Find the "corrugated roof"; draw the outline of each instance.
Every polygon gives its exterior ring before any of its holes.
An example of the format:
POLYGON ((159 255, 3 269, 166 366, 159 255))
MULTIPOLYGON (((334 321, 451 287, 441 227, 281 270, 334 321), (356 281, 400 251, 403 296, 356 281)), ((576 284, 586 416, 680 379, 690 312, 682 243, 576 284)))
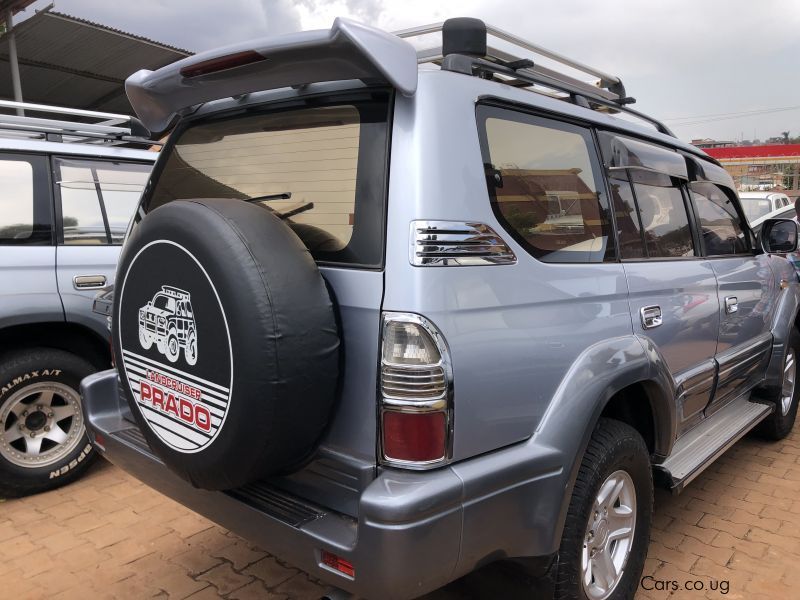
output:
MULTIPOLYGON (((132 73, 143 68, 153 70, 190 55, 188 51, 86 20, 51 11, 42 11, 15 27, 23 95, 25 101, 111 112, 132 114, 132 109, 124 93, 124 81, 132 73)), ((4 35, 0 37, 0 98, 13 98, 7 43, 4 35)))
POLYGON ((10 7, 14 15, 25 9, 37 0, 0 0, 0 22, 5 22, 6 12, 10 7))

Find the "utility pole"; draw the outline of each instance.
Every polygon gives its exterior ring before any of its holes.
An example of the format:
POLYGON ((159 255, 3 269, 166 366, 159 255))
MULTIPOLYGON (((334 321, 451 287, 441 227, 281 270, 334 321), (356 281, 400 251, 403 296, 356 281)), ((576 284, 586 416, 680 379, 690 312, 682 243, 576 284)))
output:
MULTIPOLYGON (((13 11, 10 6, 6 12, 5 22, 6 26, 6 36, 8 40, 9 52, 9 59, 14 97, 16 102, 23 102, 21 83, 13 20, 13 11)), ((24 116, 24 109, 18 108, 16 112, 20 116, 24 116)))

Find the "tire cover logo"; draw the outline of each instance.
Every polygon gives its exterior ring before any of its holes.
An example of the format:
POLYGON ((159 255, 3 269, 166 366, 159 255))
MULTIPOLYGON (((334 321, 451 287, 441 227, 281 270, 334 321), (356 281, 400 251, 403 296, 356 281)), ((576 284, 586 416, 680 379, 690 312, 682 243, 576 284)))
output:
POLYGON ((226 316, 215 287, 202 265, 186 248, 168 240, 158 240, 148 244, 137 253, 124 276, 116 325, 122 350, 121 362, 127 384, 143 417, 153 432, 169 447, 180 452, 195 453, 212 444, 224 423, 230 402, 233 370, 230 335, 226 316))

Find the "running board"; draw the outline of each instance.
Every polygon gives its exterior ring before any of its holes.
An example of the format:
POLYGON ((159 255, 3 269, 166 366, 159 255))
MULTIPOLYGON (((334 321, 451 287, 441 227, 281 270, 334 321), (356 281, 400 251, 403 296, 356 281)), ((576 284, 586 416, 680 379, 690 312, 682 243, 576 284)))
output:
POLYGON ((720 456, 763 420, 774 410, 774 406, 770 404, 751 402, 747 393, 722 408, 685 434, 677 441, 670 456, 655 468, 664 474, 669 485, 675 493, 679 492, 720 456))

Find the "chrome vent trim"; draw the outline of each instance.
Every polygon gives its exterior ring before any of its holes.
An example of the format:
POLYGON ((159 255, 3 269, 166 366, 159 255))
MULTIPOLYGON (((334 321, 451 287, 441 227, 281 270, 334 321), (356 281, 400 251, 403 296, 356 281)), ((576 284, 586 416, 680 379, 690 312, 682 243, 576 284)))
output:
POLYGON ((470 266, 515 264, 517 260, 515 254, 502 238, 488 225, 475 222, 417 220, 411 222, 409 257, 411 264, 415 266, 470 266))

